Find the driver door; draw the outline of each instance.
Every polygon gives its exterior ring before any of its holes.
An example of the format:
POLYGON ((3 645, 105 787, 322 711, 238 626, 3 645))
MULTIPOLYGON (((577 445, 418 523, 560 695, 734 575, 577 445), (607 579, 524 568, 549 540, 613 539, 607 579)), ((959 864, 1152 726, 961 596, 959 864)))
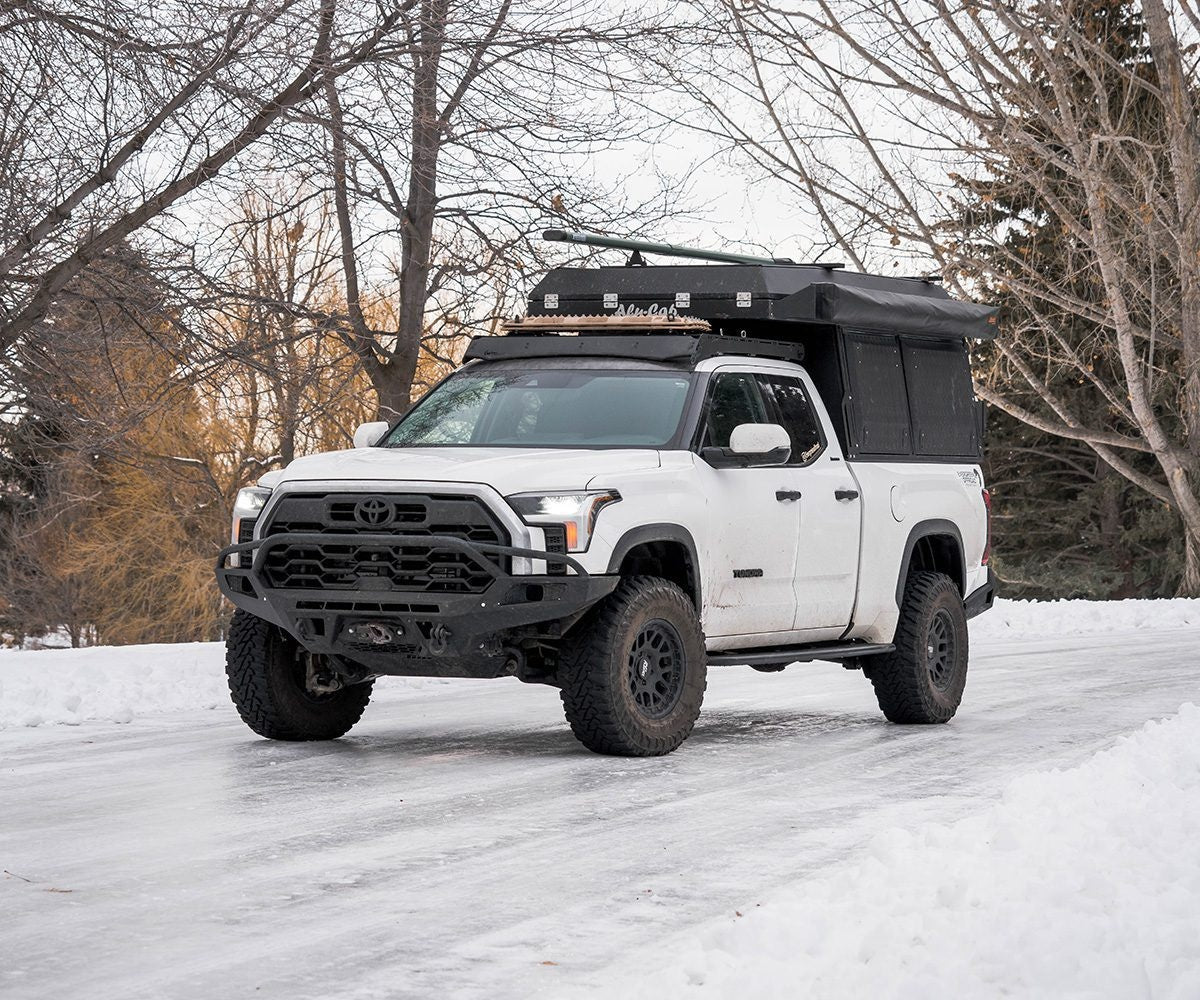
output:
MULTIPOLYGON (((796 613, 795 573, 799 534, 799 516, 797 470, 786 466, 750 468, 715 468, 697 458, 698 473, 709 505, 711 548, 705 630, 710 637, 791 632, 796 613)), ((773 422, 754 372, 721 369, 710 380, 702 421, 700 447, 729 447, 731 433, 738 424, 773 422)))

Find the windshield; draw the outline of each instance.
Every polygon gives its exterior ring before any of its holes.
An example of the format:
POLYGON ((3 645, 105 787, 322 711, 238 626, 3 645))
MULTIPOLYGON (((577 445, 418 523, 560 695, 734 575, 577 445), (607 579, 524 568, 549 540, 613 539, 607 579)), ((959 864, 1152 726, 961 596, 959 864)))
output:
POLYGON ((444 382, 421 401, 392 431, 383 443, 388 447, 438 446, 517 447, 665 447, 674 437, 682 418, 691 377, 682 373, 576 369, 560 370, 464 372, 444 382))

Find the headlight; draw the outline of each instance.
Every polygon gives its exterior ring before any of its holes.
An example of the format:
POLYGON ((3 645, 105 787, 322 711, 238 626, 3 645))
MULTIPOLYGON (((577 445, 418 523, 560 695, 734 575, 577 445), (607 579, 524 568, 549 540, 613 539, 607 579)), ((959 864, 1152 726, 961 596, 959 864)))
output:
POLYGON ((571 552, 581 552, 587 549, 599 513, 604 507, 621 500, 620 494, 614 490, 565 493, 535 493, 519 494, 508 497, 508 501, 526 523, 533 525, 562 525, 565 531, 566 551, 571 552))
MULTIPOLYGON (((258 487, 248 487, 239 490, 233 509, 231 542, 235 544, 242 540, 240 536, 241 522, 246 519, 252 521, 257 518, 271 494, 271 490, 258 487)), ((241 564, 236 554, 230 563, 235 566, 241 564)))
POLYGON ((249 487, 239 490, 234 507, 234 517, 256 517, 265 505, 271 494, 271 490, 259 487, 249 487))

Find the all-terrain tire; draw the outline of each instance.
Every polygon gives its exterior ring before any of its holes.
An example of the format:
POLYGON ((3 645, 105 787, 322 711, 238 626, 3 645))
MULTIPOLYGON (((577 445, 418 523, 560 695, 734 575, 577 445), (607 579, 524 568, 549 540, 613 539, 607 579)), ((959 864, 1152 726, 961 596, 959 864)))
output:
POLYGON ((331 693, 316 695, 306 690, 303 651, 292 637, 277 627, 242 610, 233 615, 227 639, 226 672, 232 700, 242 719, 255 733, 271 739, 287 741, 332 740, 344 735, 359 721, 370 699, 372 682, 354 684, 331 693))
POLYGON ((946 574, 921 571, 910 575, 906 585, 892 652, 866 658, 864 672, 873 685, 880 709, 890 722, 905 724, 930 724, 947 722, 954 716, 962 698, 968 667, 968 628, 961 595, 955 583, 946 574))
POLYGON ((707 665, 704 637, 692 602, 676 584, 655 577, 627 577, 564 638, 560 654, 558 672, 565 715, 577 740, 596 753, 623 756, 656 756, 672 752, 690 735, 701 708, 706 682, 707 665))

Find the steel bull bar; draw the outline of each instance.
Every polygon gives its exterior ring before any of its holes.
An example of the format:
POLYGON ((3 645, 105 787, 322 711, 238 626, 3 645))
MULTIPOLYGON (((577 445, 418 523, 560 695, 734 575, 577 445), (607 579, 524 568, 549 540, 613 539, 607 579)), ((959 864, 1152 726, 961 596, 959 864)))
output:
POLYGON ((284 629, 312 653, 342 657, 367 666, 373 673, 482 677, 503 675, 507 658, 503 634, 514 629, 564 621, 568 624, 615 588, 617 576, 589 574, 576 559, 562 553, 470 541, 455 536, 422 534, 286 532, 224 547, 217 557, 216 574, 220 590, 235 606, 284 629), (358 577, 357 587, 276 588, 269 584, 263 567, 272 549, 294 546, 349 545, 401 550, 406 546, 461 553, 492 578, 482 591, 460 593, 398 588, 386 577, 358 577), (510 574, 486 556, 497 555, 563 565, 574 575, 510 574), (232 555, 238 555, 238 566, 225 565, 232 555), (249 555, 250 566, 241 565, 249 555))

